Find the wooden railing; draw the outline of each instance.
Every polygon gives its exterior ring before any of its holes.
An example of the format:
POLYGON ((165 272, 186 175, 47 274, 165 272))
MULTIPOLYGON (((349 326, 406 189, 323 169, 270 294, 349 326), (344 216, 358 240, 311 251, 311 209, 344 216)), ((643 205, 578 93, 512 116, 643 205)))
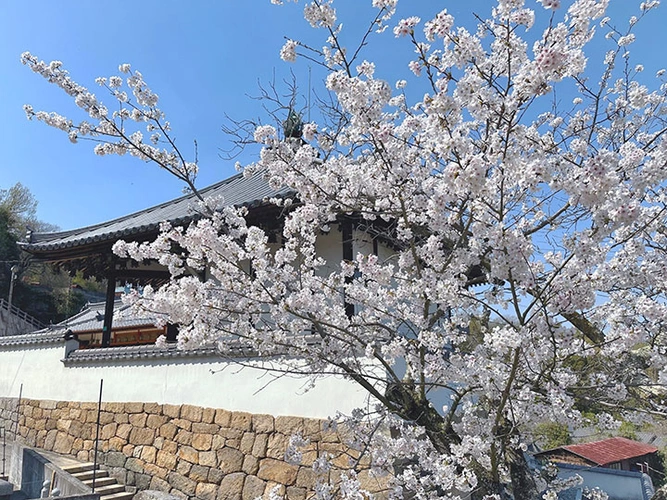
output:
MULTIPOLYGON (((34 328, 36 330, 46 327, 43 323, 23 311, 12 304, 11 305, 4 299, 0 299, 0 311, 9 313, 14 319, 18 319, 34 328)), ((12 335, 10 333, 6 333, 10 330, 6 329, 0 329, 0 336, 12 335)), ((9 317, 5 319, 9 321, 9 317)), ((22 332, 26 334, 30 332, 22 332)))

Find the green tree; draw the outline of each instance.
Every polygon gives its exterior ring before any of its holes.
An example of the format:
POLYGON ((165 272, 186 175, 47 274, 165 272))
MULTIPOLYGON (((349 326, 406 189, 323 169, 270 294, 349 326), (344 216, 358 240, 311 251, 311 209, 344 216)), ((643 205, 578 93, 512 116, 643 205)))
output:
POLYGON ((570 444, 572 442, 570 433, 567 425, 556 422, 544 422, 537 425, 533 433, 535 441, 544 449, 551 449, 570 444))

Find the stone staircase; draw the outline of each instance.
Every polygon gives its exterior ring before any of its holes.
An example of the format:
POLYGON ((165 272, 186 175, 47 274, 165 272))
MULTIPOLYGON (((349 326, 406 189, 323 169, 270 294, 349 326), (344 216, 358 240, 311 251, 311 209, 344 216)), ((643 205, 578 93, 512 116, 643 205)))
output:
MULTIPOLYGON (((109 476, 107 471, 97 468, 95 476, 95 493, 100 494, 100 500, 131 500, 135 493, 126 491, 124 485, 117 483, 116 479, 109 476)), ((92 488, 93 484, 93 479, 94 463, 86 462, 88 463, 80 463, 64 466, 62 470, 81 481, 88 486, 92 488)))

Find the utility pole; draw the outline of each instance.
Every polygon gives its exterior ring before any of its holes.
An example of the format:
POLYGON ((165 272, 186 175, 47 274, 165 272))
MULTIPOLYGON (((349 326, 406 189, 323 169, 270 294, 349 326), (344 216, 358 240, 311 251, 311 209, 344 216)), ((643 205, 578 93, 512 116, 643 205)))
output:
POLYGON ((16 278, 16 276, 19 270, 20 269, 18 265, 13 265, 10 269, 11 272, 10 283, 8 299, 8 308, 11 313, 11 311, 13 292, 14 282, 16 278))

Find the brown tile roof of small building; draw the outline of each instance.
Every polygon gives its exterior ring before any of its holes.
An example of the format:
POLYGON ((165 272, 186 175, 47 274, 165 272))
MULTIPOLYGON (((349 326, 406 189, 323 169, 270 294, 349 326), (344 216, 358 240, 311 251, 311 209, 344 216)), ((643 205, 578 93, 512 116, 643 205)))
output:
POLYGON ((624 460, 657 452, 659 449, 654 446, 621 437, 616 437, 603 440, 586 443, 562 446, 560 449, 564 449, 599 465, 603 466, 624 460))

